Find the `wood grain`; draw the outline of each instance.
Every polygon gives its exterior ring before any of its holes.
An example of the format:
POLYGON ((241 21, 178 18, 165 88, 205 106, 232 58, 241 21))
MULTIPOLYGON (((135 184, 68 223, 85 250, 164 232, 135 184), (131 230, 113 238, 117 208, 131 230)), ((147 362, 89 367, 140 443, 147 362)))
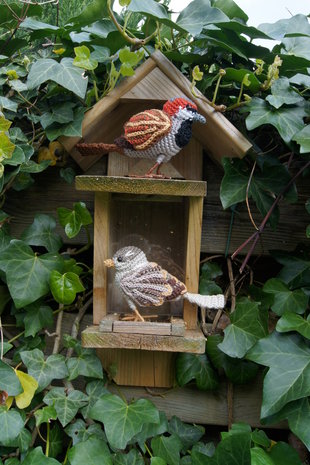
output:
POLYGON ((143 322, 119 321, 115 321, 113 325, 113 332, 116 333, 144 334, 157 335, 171 335, 171 323, 149 322, 143 322))
POLYGON ((193 330, 185 330, 185 337, 175 336, 149 335, 134 334, 104 333, 100 331, 98 326, 92 326, 83 331, 82 336, 82 343, 84 347, 97 348, 109 348, 113 349, 117 348, 147 350, 156 351, 177 352, 204 353, 205 349, 205 338, 199 329, 193 330))
POLYGON ((85 175, 76 177, 76 189, 81 190, 116 193, 159 195, 184 196, 204 196, 206 193, 206 183, 203 181, 196 181, 165 179, 151 179, 145 178, 141 179, 116 176, 96 176, 85 175))

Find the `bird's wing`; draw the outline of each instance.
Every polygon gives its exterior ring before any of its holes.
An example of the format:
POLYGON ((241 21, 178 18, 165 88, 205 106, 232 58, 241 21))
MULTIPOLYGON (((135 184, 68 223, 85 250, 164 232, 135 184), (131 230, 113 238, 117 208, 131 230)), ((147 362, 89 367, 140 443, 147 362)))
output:
POLYGON ((159 306, 168 300, 173 300, 187 291, 185 285, 155 263, 149 263, 144 267, 130 275, 123 278, 120 283, 123 292, 136 303, 140 306, 144 307, 151 306, 159 306))
POLYGON ((130 143, 135 150, 145 150, 152 146, 155 142, 169 132, 172 125, 172 121, 169 115, 162 111, 157 109, 152 109, 150 110, 146 110, 131 117, 124 127, 125 135, 126 140, 130 143))

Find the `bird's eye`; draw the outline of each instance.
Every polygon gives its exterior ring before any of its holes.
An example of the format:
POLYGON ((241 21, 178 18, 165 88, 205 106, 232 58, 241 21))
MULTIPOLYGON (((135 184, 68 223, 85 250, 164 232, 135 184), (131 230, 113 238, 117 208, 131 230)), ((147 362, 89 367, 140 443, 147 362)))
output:
POLYGON ((123 262, 123 258, 120 256, 118 257, 117 258, 118 263, 119 262, 123 262))

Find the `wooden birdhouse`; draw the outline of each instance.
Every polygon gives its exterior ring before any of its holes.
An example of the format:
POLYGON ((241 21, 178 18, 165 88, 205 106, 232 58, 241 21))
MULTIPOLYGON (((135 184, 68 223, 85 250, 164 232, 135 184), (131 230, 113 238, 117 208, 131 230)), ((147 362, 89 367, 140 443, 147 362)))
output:
MULTIPOLYGON (((78 190, 95 192, 94 246, 94 326, 88 328, 82 332, 82 346, 97 348, 104 367, 108 370, 113 365, 113 376, 117 384, 159 387, 173 386, 174 380, 174 355, 178 352, 205 353, 205 338, 198 326, 197 308, 186 301, 169 302, 160 307, 142 309, 146 322, 127 321, 128 306, 115 283, 113 272, 104 266, 104 261, 122 247, 133 245, 143 250, 149 261, 156 262, 186 285, 189 292, 198 293, 201 230, 202 222, 203 201, 206 194, 206 184, 202 179, 203 149, 215 160, 220 160, 221 156, 241 157, 251 148, 250 144, 222 114, 218 113, 204 101, 192 96, 190 82, 160 52, 156 52, 137 69, 135 75, 122 81, 111 93, 95 105, 85 116, 83 124, 83 139, 84 143, 111 142, 122 133, 124 123, 135 113, 151 108, 162 108, 163 103, 174 97, 188 98, 196 103, 200 114, 205 116, 207 124, 194 126, 192 139, 188 145, 163 168, 162 172, 174 179, 150 179, 130 177, 131 173, 144 174, 152 162, 129 158, 117 153, 109 153, 107 175, 98 174, 77 176, 75 185, 78 190)), ((84 170, 94 164, 98 157, 82 157, 75 147, 79 138, 63 138, 62 143, 84 170)))

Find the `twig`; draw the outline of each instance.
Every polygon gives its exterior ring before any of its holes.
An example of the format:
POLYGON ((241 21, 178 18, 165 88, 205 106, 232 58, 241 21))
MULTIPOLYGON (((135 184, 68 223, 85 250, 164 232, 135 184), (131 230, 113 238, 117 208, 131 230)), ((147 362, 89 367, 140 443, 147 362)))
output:
MULTIPOLYGON (((78 313, 74 320, 73 325, 72 323, 71 337, 76 338, 78 334, 79 328, 80 323, 84 316, 86 312, 86 311, 93 301, 93 297, 92 297, 80 308, 78 313)), ((71 357, 73 352, 73 348, 69 347, 66 354, 66 358, 70 358, 71 357)))
POLYGON ((59 311, 57 319, 56 328, 55 333, 56 331, 57 335, 55 338, 54 345, 53 349, 52 354, 56 354, 59 352, 61 337, 62 324, 63 314, 63 304, 59 304, 59 311))
POLYGON ((254 220, 250 209, 249 200, 249 190, 254 173, 256 165, 256 159, 255 161, 252 168, 247 185, 246 192, 246 203, 248 211, 249 217, 255 229, 258 230, 258 228, 254 220))
POLYGON ((216 254, 218 255, 213 255, 206 258, 200 261, 200 265, 216 258, 219 258, 223 256, 220 254, 216 254))
POLYGON ((272 205, 268 211, 265 217, 258 228, 244 243, 240 245, 232 255, 232 260, 236 259, 235 258, 247 244, 253 241, 251 246, 240 268, 240 273, 242 273, 250 258, 254 250, 259 238, 263 231, 273 211, 280 201, 284 195, 295 181, 310 165, 310 161, 308 161, 291 179, 274 201, 272 205))
POLYGON ((229 286, 231 298, 231 313, 235 311, 236 300, 235 285, 235 280, 233 275, 232 264, 231 260, 228 256, 227 261, 227 265, 229 278, 229 282, 230 288, 229 286))

